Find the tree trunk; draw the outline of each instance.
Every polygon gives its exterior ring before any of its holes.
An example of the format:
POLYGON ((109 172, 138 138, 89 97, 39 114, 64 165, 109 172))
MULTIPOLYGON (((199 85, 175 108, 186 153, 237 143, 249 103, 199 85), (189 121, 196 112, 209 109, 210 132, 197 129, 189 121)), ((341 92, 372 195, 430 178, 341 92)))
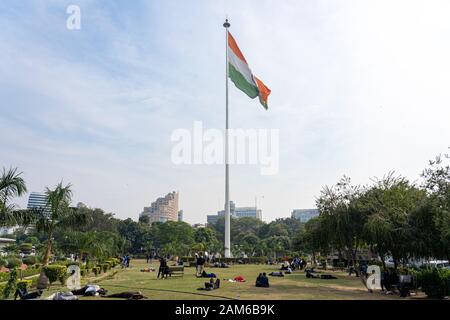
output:
POLYGON ((394 270, 397 271, 398 266, 399 262, 398 264, 399 259, 393 254, 392 257, 393 255, 394 266, 394 270))
POLYGON ((379 255, 382 261, 383 270, 386 271, 386 266, 384 254, 382 254, 380 253, 379 255))
POLYGON ((45 254, 42 262, 44 266, 48 265, 48 261, 50 256, 52 247, 52 242, 51 237, 50 235, 47 245, 46 253, 45 254))

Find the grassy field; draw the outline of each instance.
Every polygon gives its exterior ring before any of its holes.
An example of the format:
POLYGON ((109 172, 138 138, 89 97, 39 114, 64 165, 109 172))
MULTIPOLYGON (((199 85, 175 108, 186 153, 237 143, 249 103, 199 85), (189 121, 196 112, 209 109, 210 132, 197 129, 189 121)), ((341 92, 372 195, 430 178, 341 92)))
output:
MULTIPOLYGON (((261 300, 265 299, 298 300, 323 299, 357 299, 361 300, 380 299, 399 299, 399 296, 387 295, 377 292, 370 294, 359 279, 341 272, 328 272, 339 278, 334 280, 311 279, 306 278, 305 273, 300 270, 284 277, 269 277, 270 283, 270 288, 255 288, 255 279, 260 272, 268 273, 277 270, 278 266, 260 265, 234 265, 227 269, 211 268, 206 268, 206 272, 214 272, 221 280, 221 288, 213 291, 196 290, 204 286, 205 278, 196 278, 194 268, 185 268, 185 273, 183 277, 174 277, 166 279, 156 279, 157 272, 140 272, 141 268, 148 267, 144 260, 132 260, 131 269, 121 269, 112 277, 107 277, 97 283, 109 291, 107 293, 117 293, 125 291, 140 291, 151 300, 166 299, 175 300, 240 299, 261 300), (238 275, 242 275, 248 281, 243 283, 234 283, 223 280, 233 278, 238 275)), ((55 287, 44 293, 44 297, 48 296, 60 288, 55 287)), ((155 261, 152 266, 158 269, 159 263, 155 261)), ((81 299, 97 299, 91 297, 81 299)))

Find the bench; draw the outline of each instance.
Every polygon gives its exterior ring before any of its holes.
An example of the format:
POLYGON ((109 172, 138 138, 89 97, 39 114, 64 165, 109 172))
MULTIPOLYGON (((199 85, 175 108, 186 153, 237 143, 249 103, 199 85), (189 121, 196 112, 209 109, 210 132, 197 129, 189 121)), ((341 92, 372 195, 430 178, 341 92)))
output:
POLYGON ((174 275, 178 275, 183 276, 184 274, 184 266, 168 266, 168 275, 170 276, 174 275))

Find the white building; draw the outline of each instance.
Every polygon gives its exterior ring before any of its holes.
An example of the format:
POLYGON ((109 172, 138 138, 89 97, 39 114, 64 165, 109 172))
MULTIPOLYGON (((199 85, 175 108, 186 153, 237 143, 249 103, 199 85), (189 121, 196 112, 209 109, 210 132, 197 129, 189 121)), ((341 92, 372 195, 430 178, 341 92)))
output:
POLYGON ((305 223, 311 219, 315 217, 319 216, 319 211, 316 209, 294 209, 291 214, 291 217, 296 219, 303 223, 305 223))
MULTIPOLYGON (((236 207, 234 202, 230 200, 230 216, 235 218, 248 217, 252 217, 258 219, 262 221, 262 210, 255 207, 236 207)), ((223 216, 225 215, 225 210, 221 210, 215 215, 207 215, 207 223, 209 224, 213 224, 217 223, 218 219, 223 216)))
POLYGON ((42 209, 44 208, 49 214, 50 212, 50 207, 48 203, 48 199, 46 193, 32 192, 29 196, 27 207, 29 209, 42 209))

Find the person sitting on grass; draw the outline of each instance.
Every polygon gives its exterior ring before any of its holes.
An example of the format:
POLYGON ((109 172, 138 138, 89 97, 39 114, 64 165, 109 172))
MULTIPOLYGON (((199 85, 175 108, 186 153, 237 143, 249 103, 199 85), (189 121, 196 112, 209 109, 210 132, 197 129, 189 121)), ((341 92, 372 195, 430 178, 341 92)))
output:
POLYGON ((282 271, 277 271, 279 272, 272 272, 268 274, 271 276, 284 277, 284 275, 282 271))
POLYGON ((205 282, 204 285, 206 287, 197 289, 199 290, 203 290, 210 291, 215 290, 220 288, 220 279, 216 279, 214 282, 214 278, 211 278, 209 282, 205 282))
POLYGON ((256 280, 256 282, 255 286, 258 287, 269 287, 269 280, 266 274, 267 273, 260 274, 262 273, 260 273, 256 280))

